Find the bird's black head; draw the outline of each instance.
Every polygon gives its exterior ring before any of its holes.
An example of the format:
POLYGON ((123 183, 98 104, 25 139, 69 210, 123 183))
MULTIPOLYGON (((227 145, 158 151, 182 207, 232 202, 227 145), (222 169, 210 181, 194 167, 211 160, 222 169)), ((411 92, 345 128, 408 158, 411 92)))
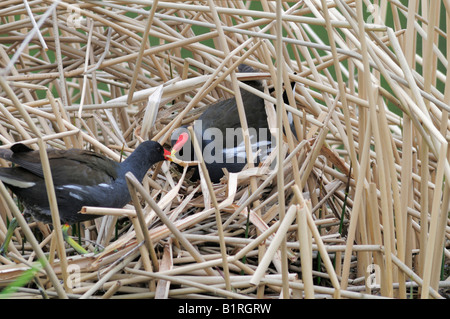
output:
POLYGON ((148 162, 150 166, 161 161, 165 160, 165 151, 163 147, 158 142, 154 141, 145 141, 139 145, 133 153, 133 154, 136 153, 140 156, 140 160, 144 162, 148 162))
POLYGON ((150 167, 155 164, 166 159, 165 156, 165 150, 158 142, 154 141, 145 141, 139 145, 131 155, 127 157, 125 161, 121 163, 121 171, 119 175, 123 175, 130 171, 141 181, 144 176, 150 167))

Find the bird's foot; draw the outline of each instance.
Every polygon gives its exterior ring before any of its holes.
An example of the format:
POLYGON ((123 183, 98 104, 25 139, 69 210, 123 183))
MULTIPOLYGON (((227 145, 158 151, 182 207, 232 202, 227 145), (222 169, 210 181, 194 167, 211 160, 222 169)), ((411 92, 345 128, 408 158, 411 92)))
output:
POLYGON ((86 250, 80 245, 71 237, 68 234, 68 230, 70 226, 67 224, 66 224, 62 226, 62 231, 64 240, 80 254, 86 254, 89 252, 86 250))

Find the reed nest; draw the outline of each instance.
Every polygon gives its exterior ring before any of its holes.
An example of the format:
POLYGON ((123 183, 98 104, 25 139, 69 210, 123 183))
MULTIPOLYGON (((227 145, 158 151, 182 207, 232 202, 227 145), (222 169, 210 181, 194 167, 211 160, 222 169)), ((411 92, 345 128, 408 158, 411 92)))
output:
POLYGON ((249 165, 240 173, 227 173, 220 183, 213 183, 203 174, 200 182, 193 182, 167 162, 152 168, 142 184, 129 179, 133 201, 123 209, 85 208, 87 212, 106 216, 72 227, 73 236, 90 252, 80 256, 63 243, 56 206, 52 204, 53 227, 21 218, 15 197, 0 182, 1 198, 0 239, 3 243, 9 221, 15 216, 20 219, 7 254, 0 256, 0 283, 7 298, 385 298, 443 298, 448 288, 450 167, 448 151, 450 80, 447 76, 449 60, 450 2, 408 0, 408 7, 397 1, 258 1, 256 6, 249 1, 173 1, 127 0, 91 1, 9 0, 0 2, 0 140, 4 149, 19 141, 43 152, 46 147, 92 149, 119 161, 144 140, 151 139, 167 144, 174 129, 191 123, 214 101, 240 95, 238 88, 246 88, 245 75, 262 81, 267 91, 257 93, 264 98, 273 134, 283 132, 287 111, 293 115, 297 139, 288 128, 271 157, 259 166, 249 165), (250 75, 235 72, 242 62, 260 71, 250 75), (289 104, 282 103, 283 89, 288 94, 289 104), (283 83, 295 82, 294 91, 283 83), (33 279, 19 284, 26 274, 33 279))

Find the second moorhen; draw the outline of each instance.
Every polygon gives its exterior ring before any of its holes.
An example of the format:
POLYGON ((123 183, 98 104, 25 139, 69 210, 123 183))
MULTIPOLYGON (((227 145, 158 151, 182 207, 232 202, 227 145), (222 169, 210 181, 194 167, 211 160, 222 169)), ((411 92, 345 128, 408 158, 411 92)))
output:
MULTIPOLYGON (((247 163, 247 157, 236 99, 235 97, 221 100, 209 106, 193 124, 194 131, 202 149, 202 154, 212 182, 219 182, 224 175, 223 168, 230 172, 240 172, 247 163)), ((265 107, 264 99, 241 88, 240 91, 246 116, 252 150, 255 164, 263 160, 272 150, 275 145, 275 139, 270 132, 265 107)), ((187 142, 179 156, 184 160, 195 160, 195 155, 191 144, 187 142)), ((247 80, 243 82, 263 92, 263 84, 258 80, 247 80)), ((256 70, 242 63, 238 68, 238 72, 257 72, 256 70)), ((187 131, 187 127, 181 127, 173 133, 172 144, 176 141, 175 137, 179 136, 180 132, 187 131)), ((193 174, 192 180, 200 178, 197 169, 193 174)), ((284 92, 285 104, 288 96, 284 92)))
MULTIPOLYGON (((138 180, 142 181, 149 168, 154 164, 169 158, 170 152, 164 149, 157 141, 145 141, 138 146, 134 152, 120 164, 100 154, 85 150, 77 149, 61 150, 51 149, 47 150, 61 222, 65 224, 71 224, 100 217, 96 215, 78 214, 83 206, 94 206, 116 208, 121 208, 131 200, 125 177, 126 172, 132 172, 138 180)), ((47 223, 51 223, 51 214, 39 152, 31 149, 23 144, 19 143, 14 145, 9 149, 0 149, 0 157, 12 162, 18 166, 0 168, 0 178, 17 196, 25 208, 25 213, 31 214, 34 219, 47 223)))

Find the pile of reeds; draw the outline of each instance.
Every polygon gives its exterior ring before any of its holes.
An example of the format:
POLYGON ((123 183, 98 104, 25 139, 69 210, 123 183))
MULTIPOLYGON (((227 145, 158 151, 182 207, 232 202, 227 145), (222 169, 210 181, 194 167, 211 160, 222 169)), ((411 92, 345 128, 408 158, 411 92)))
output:
POLYGON ((268 116, 275 136, 287 125, 286 112, 293 113, 297 140, 289 128, 268 161, 257 167, 250 166, 240 173, 227 174, 221 183, 213 184, 206 178, 194 183, 167 163, 153 168, 142 184, 128 177, 133 202, 122 209, 85 208, 106 216, 73 228, 73 235, 90 253, 80 256, 63 244, 55 202, 51 200, 54 226, 23 219, 14 198, 1 183, 0 241, 4 240, 8 222, 16 215, 20 221, 7 254, 0 257, 0 286, 19 285, 5 297, 138 298, 418 298, 442 298, 448 288, 450 168, 448 158, 450 79, 446 76, 449 66, 450 9, 447 1, 387 1, 321 0, 256 2, 246 1, 183 1, 175 2, 140 0, 79 1, 75 0, 9 0, 0 2, 0 140, 4 149, 19 141, 43 152, 46 147, 93 149, 117 160, 131 152, 142 140, 151 139, 166 143, 175 128, 191 123, 212 102, 239 94, 238 88, 248 88, 236 70, 241 62, 261 71, 252 75, 276 90, 274 94, 255 92, 265 99, 268 116), (283 89, 287 92, 290 104, 282 104, 283 89), (34 280, 17 283, 25 274, 34 280), (282 83, 296 82, 294 91, 282 83))

